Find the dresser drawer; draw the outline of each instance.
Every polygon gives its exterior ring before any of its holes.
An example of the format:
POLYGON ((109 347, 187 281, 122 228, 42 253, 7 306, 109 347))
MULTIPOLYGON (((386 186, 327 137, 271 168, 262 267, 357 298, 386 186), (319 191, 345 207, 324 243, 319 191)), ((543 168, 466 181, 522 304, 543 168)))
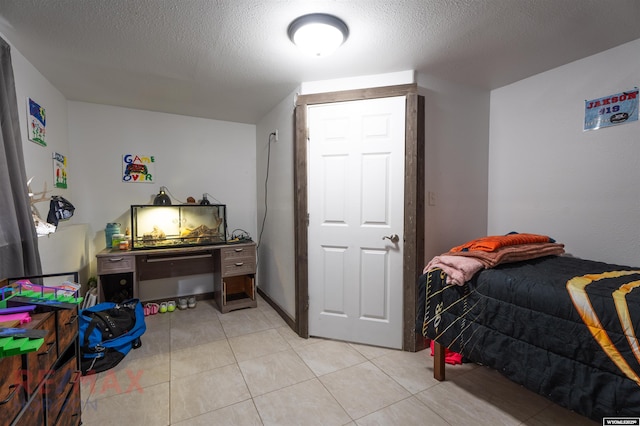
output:
POLYGON ((0 425, 8 425, 18 414, 23 407, 26 401, 26 396, 24 388, 22 384, 22 355, 16 355, 0 359, 0 425))
POLYGON ((33 315, 34 318, 30 324, 35 329, 49 331, 44 342, 38 351, 26 354, 27 364, 26 388, 29 395, 33 394, 38 385, 51 369, 57 357, 57 352, 55 312, 50 312, 43 314, 37 314, 33 315), (40 316, 44 317, 40 320, 40 316))
MULTIPOLYGON (((81 408, 80 385, 79 379, 73 385, 69 394, 68 394, 64 404, 61 409, 60 414, 55 424, 57 426, 77 426, 81 424, 81 408)), ((81 372, 77 372, 78 378, 81 372)))
POLYGON ((38 388, 34 394, 24 407, 20 416, 11 426, 28 426, 43 425, 45 424, 44 417, 44 399, 42 393, 42 388, 38 388))
POLYGON ((45 388, 44 392, 47 403, 46 409, 47 425, 54 425, 59 416, 66 401, 74 389, 79 383, 81 372, 77 370, 77 358, 74 356, 68 360, 54 371, 45 383, 45 388))
POLYGON ((57 330, 58 352, 62 354, 69 344, 74 341, 78 331, 78 311, 77 307, 73 309, 60 309, 56 311, 57 319, 57 330))
POLYGON ((108 274, 122 272, 133 272, 135 269, 135 257, 130 255, 123 255, 119 256, 99 257, 97 261, 97 267, 98 275, 108 274))

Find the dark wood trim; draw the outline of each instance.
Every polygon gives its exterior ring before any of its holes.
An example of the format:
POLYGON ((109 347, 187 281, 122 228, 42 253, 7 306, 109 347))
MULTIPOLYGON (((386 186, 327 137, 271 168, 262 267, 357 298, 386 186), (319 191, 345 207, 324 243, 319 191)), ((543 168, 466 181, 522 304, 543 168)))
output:
POLYGON ((295 329, 301 337, 309 337, 308 323, 308 294, 307 175, 307 107, 310 105, 399 96, 407 96, 405 148, 405 239, 403 265, 403 349, 409 351, 415 351, 422 340, 415 331, 416 298, 416 282, 422 267, 424 255, 424 128, 424 98, 417 95, 417 84, 404 85, 326 93, 302 95, 297 98, 295 112, 294 170, 295 201, 294 205, 296 269, 296 308, 295 329))
POLYGON ((265 293, 259 288, 261 287, 256 287, 257 292, 279 315, 287 324, 291 329, 295 330, 295 321, 276 303, 265 293))
POLYGON ((403 346, 405 350, 414 352, 423 348, 422 337, 415 332, 415 321, 417 310, 417 281, 422 268, 424 253, 424 112, 424 97, 411 93, 406 96, 405 162, 405 181, 404 196, 405 200, 404 223, 403 295, 403 346))
POLYGON ((348 90, 346 91, 301 95, 296 100, 296 105, 309 105, 349 101, 370 99, 400 96, 404 96, 417 93, 417 84, 401 85, 373 88, 348 90))
POLYGON ((296 300, 295 313, 295 329, 299 336, 305 338, 309 338, 308 325, 308 248, 307 219, 308 215, 307 202, 307 103, 296 105, 295 113, 294 173, 294 180, 295 198, 294 202, 295 242, 295 253, 296 257, 295 268, 295 296, 296 300))

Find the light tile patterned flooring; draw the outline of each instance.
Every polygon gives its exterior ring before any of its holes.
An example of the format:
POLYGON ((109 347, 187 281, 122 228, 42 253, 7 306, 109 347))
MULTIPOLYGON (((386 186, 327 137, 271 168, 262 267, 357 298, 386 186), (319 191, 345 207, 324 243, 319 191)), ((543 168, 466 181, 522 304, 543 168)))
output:
POLYGON ((592 422, 512 383, 493 370, 471 364, 447 367, 447 382, 433 380, 432 360, 426 351, 412 353, 314 338, 300 339, 267 303, 259 299, 257 308, 221 314, 211 300, 199 301, 196 308, 146 317, 147 330, 142 338, 143 346, 133 351, 115 368, 97 375, 84 377, 81 385, 84 425, 279 425, 529 425, 597 425, 592 422))

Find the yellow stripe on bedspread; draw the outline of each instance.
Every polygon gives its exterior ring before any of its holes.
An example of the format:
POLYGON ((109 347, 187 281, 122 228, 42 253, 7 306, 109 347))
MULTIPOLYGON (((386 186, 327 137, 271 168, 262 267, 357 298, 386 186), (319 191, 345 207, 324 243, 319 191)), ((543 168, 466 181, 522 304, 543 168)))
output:
POLYGON ((640 363, 640 347, 633 326, 626 299, 626 295, 630 293, 635 288, 640 287, 640 280, 638 281, 634 281, 623 285, 612 294, 620 322, 636 360, 640 363))
MULTIPOLYGON (((610 278, 616 278, 628 275, 640 274, 639 270, 633 271, 611 271, 598 274, 589 274, 572 278, 567 282, 566 287, 574 305, 591 334, 607 355, 626 376, 640 386, 640 378, 632 369, 611 340, 601 323, 592 305, 586 290, 587 286, 599 280, 610 278)), ((612 294, 623 329, 632 347, 638 348, 626 303, 625 295, 638 286, 640 282, 635 281, 623 285, 612 294)), ((638 358, 639 354, 635 349, 633 354, 638 358)))

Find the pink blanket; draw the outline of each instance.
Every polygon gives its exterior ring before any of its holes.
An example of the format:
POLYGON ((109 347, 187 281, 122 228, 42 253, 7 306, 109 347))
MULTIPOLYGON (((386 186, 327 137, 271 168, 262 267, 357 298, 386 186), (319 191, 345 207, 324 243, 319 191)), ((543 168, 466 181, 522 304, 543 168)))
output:
POLYGON ((426 273, 429 269, 440 268, 447 274, 446 281, 447 284, 453 284, 461 286, 467 281, 471 279, 475 273, 484 268, 484 264, 480 261, 472 257, 460 256, 452 256, 444 254, 446 255, 437 256, 432 259, 424 269, 423 273, 426 273))

